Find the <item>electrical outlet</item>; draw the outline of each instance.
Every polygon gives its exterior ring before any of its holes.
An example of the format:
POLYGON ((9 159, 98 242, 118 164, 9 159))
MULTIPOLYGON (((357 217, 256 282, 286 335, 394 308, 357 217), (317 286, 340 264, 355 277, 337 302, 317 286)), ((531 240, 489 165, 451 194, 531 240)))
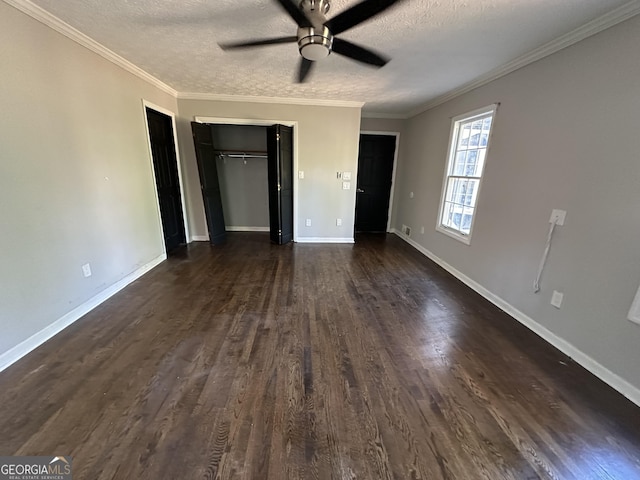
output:
POLYGON ((550 223, 554 223, 559 226, 563 226, 565 222, 566 214, 567 212, 563 210, 555 209, 552 212, 549 222, 550 223))
POLYGON ((348 181, 352 180, 351 179, 351 172, 343 172, 343 177, 342 175, 343 180, 348 181))
POLYGON ((351 188, 351 183, 349 182, 343 182, 343 190, 350 190, 351 188))
POLYGON ((338 226, 342 226, 342 219, 340 218, 339 217, 336 221, 336 225, 338 226))
POLYGON ((423 226, 422 225, 420 233, 423 234, 425 233, 425 227, 423 226))
POLYGON ((554 290, 551 300, 550 304, 558 309, 560 309, 563 301, 563 293, 554 290))
POLYGON ((303 179, 305 178, 304 175, 304 171, 299 171, 299 179, 303 179))
POLYGON ((306 219, 305 223, 306 227, 310 227, 312 226, 312 222, 311 219, 306 219))
POLYGON ((82 269, 84 277, 89 277, 92 275, 91 268, 89 263, 82 265, 82 269))
POLYGON ((412 199, 414 198, 414 192, 410 192, 409 194, 409 198, 412 199))

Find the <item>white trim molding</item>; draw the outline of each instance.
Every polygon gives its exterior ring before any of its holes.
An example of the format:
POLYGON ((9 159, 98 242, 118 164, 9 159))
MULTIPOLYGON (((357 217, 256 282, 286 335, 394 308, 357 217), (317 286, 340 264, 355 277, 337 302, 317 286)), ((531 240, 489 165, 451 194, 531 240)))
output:
POLYGON ((546 341, 571 358, 587 370, 623 395, 640 407, 640 389, 630 383, 605 367, 570 343, 560 337, 481 285, 458 270, 401 232, 394 230, 392 232, 462 282, 546 341))
POLYGON ((0 355, 0 372, 19 360, 91 311, 114 295, 161 263, 167 258, 166 254, 162 254, 147 263, 125 277, 99 293, 27 339, 0 355))
MULTIPOLYGON (((408 113, 400 114, 381 113, 371 112, 364 110, 361 113, 361 118, 372 119, 380 119, 401 120, 405 120, 411 117, 408 113)), ((365 105, 366 107, 366 102, 365 105)))
POLYGON ((579 42, 604 30, 640 14, 640 2, 636 0, 631 1, 581 26, 574 30, 551 41, 497 68, 490 71, 474 80, 435 98, 408 113, 408 118, 418 115, 457 97, 506 75, 579 42))
POLYGON ((319 237, 299 237, 296 241, 297 243, 314 244, 312 243, 321 244, 354 244, 355 242, 354 238, 347 238, 349 237, 341 238, 319 237))
POLYGON ((101 56, 112 63, 118 66, 174 97, 177 97, 177 91, 171 87, 127 60, 91 38, 45 10, 39 6, 34 4, 28 0, 3 0, 8 4, 19 10, 32 18, 49 27, 73 41, 82 46, 101 56))
POLYGON ((229 232, 270 232, 270 228, 268 227, 263 227, 241 226, 225 226, 226 231, 229 232))
POLYGON ((309 106, 343 107, 346 108, 363 108, 364 102, 316 99, 291 98, 259 96, 227 95, 219 94, 197 93, 178 93, 177 98, 183 100, 202 100, 227 102, 260 103, 309 106))
POLYGON ((192 235, 191 240, 193 242, 209 242, 210 239, 208 235, 192 235))

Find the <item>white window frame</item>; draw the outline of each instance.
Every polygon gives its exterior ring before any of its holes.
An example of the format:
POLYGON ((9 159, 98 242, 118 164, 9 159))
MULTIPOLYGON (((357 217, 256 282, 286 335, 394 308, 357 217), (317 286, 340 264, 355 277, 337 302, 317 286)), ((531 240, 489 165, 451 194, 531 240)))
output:
POLYGON ((441 197, 437 220, 436 230, 468 245, 470 244, 477 213, 478 200, 483 182, 483 175, 489 155, 490 146, 495 124, 495 118, 498 104, 493 104, 452 118, 448 152, 448 157, 442 187, 441 197), (456 229, 443 224, 443 216, 446 205, 447 191, 450 177, 456 177, 453 173, 457 150, 458 141, 462 124, 465 124, 480 117, 486 116, 491 113, 492 120, 487 141, 485 158, 482 165, 482 169, 475 177, 470 177, 478 180, 478 186, 474 193, 473 208, 474 210, 468 234, 456 229))

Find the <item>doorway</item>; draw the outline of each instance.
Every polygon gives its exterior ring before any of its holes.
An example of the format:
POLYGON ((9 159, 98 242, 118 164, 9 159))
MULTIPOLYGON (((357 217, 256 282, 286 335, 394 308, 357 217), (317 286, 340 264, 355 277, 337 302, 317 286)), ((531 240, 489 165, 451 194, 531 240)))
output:
POLYGON ((145 103, 144 107, 147 123, 148 136, 151 153, 164 241, 166 253, 170 253, 180 246, 186 244, 186 230, 183 207, 183 202, 175 139, 174 120, 171 116, 145 103))
POLYGON ((390 214, 392 189, 398 138, 397 134, 369 133, 362 132, 360 136, 356 198, 355 229, 356 233, 380 233, 387 232, 390 214))

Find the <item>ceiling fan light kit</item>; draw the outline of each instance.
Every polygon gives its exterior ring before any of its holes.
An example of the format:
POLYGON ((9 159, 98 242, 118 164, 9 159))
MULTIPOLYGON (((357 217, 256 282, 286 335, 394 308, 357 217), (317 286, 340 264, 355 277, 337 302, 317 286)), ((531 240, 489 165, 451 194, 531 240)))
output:
POLYGON ((327 27, 323 26, 320 30, 313 27, 303 27, 298 29, 298 45, 300 54, 309 61, 317 61, 326 57, 331 53, 333 45, 333 36, 327 27))
POLYGON ((374 17, 401 0, 364 0, 339 14, 331 19, 327 20, 326 15, 330 9, 330 0, 301 0, 297 7, 291 0, 274 0, 285 10, 298 26, 297 35, 293 36, 245 41, 236 43, 220 44, 223 50, 252 48, 293 42, 297 42, 300 55, 302 56, 297 77, 298 82, 305 82, 315 62, 328 57, 332 52, 371 66, 380 67, 384 66, 389 60, 383 56, 365 47, 360 46, 349 41, 336 38, 334 35, 344 32, 374 17))

